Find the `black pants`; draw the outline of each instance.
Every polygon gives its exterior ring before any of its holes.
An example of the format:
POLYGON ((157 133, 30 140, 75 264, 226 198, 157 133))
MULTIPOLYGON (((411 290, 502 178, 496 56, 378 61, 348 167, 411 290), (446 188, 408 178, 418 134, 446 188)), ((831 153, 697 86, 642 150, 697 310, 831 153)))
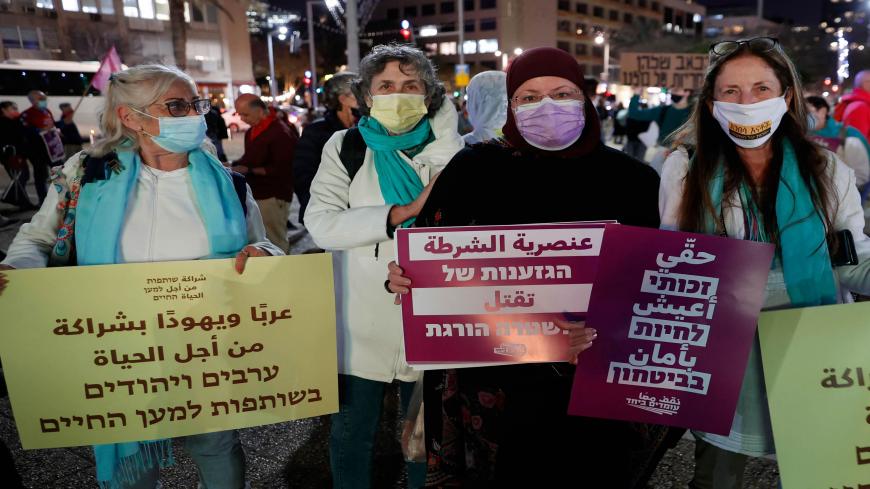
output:
POLYGON ((34 184, 37 194, 39 200, 38 204, 41 205, 47 195, 49 175, 49 171, 51 167, 50 161, 45 160, 35 159, 30 161, 33 168, 34 184))

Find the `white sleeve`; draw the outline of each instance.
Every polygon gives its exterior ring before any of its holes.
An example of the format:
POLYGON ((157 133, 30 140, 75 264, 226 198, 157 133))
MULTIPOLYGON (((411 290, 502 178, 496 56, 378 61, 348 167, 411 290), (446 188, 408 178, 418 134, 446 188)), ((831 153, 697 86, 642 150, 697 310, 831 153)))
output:
POLYGON ((660 183, 659 194, 660 229, 677 230, 679 226, 679 209, 682 201, 684 182, 688 169, 688 154, 685 149, 681 147, 669 155, 663 164, 660 183))
POLYGON ((833 226, 835 231, 850 230, 854 240, 859 263, 854 266, 843 266, 835 268, 842 288, 864 295, 870 295, 870 238, 864 233, 865 221, 864 214, 856 184, 854 172, 838 159, 835 159, 834 179, 837 203, 833 226))
POLYGON ((845 139, 844 157, 844 161, 855 173, 855 179, 858 187, 863 187, 870 179, 870 156, 864 144, 859 138, 854 137, 850 137, 845 139))
POLYGON ((253 196, 250 186, 246 184, 246 204, 247 214, 246 218, 247 226, 248 244, 256 246, 268 252, 273 256, 280 256, 285 254, 282 249, 270 242, 267 237, 261 214, 256 201, 253 196))
POLYGON ((339 131, 330 138, 324 147, 319 168, 314 178, 310 189, 311 197, 305 213, 305 224, 317 246, 327 250, 345 250, 370 245, 388 240, 387 223, 391 205, 377 205, 348 208, 351 180, 339 157, 339 152, 345 131, 339 131))

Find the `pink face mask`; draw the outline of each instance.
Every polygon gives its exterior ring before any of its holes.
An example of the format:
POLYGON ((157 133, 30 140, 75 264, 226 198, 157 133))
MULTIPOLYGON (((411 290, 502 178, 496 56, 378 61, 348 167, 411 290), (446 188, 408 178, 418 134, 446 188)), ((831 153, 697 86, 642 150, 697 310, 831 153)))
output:
POLYGON ((517 127, 522 137, 531 145, 537 148, 548 151, 556 151, 564 149, 575 143, 580 137, 585 126, 585 113, 582 103, 577 100, 567 100, 555 101, 546 97, 539 102, 517 106, 515 113, 517 127))

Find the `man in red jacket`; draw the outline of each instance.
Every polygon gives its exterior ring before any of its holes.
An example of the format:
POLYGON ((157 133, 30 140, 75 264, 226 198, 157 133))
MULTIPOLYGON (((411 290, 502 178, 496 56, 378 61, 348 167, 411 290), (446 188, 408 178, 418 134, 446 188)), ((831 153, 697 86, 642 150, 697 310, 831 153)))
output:
POLYGON ((245 154, 233 163, 233 169, 245 175, 261 212, 268 239, 288 253, 287 223, 289 215, 290 203, 293 197, 293 185, 292 164, 297 138, 287 125, 278 118, 259 97, 252 94, 243 94, 235 102, 236 110, 242 120, 251 126, 245 135, 244 144, 245 154))
POLYGON ((870 70, 863 70, 856 75, 854 81, 854 87, 853 92, 845 95, 835 109, 834 116, 835 120, 842 122, 846 125, 856 127, 866 138, 870 139, 870 70))

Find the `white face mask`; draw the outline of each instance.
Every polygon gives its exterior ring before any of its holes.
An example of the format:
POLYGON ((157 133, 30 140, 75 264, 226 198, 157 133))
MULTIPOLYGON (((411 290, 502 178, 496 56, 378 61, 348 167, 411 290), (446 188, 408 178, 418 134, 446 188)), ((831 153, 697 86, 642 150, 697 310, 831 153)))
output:
POLYGON ((713 115, 725 132, 736 145, 745 148, 756 148, 766 143, 777 129, 784 115, 789 111, 784 96, 782 96, 751 104, 742 104, 714 101, 713 106, 713 115))

